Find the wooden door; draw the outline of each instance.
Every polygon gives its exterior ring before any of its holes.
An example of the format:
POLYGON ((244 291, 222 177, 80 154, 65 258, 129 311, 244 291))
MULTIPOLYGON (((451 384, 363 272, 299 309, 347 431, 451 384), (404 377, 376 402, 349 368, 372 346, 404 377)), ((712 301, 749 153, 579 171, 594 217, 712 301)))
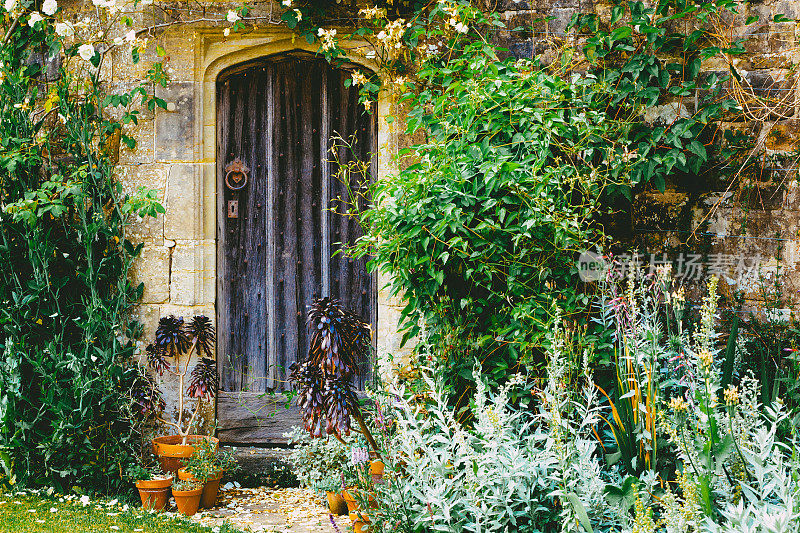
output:
MULTIPOLYGON (((309 347, 305 321, 307 307, 315 297, 333 296, 374 325, 376 321, 375 284, 363 260, 354 260, 338 252, 342 243, 351 243, 362 234, 356 220, 344 216, 338 197, 347 198, 348 186, 338 180, 337 161, 346 162, 355 157, 370 163, 373 176, 376 169, 376 118, 358 104, 357 89, 343 86, 352 73, 346 68, 333 68, 325 61, 301 52, 272 56, 223 71, 217 82, 217 195, 217 354, 220 371, 220 393, 216 412, 222 439, 230 442, 259 443, 278 441, 292 423, 297 423, 296 409, 276 409, 276 397, 267 393, 289 390, 290 364, 304 357, 309 347), (339 148, 335 159, 330 152, 336 136, 353 140, 354 149, 339 148), (247 185, 236 191, 236 165, 247 168, 247 185)), ((349 188, 362 186, 365 176, 352 175, 349 188)))

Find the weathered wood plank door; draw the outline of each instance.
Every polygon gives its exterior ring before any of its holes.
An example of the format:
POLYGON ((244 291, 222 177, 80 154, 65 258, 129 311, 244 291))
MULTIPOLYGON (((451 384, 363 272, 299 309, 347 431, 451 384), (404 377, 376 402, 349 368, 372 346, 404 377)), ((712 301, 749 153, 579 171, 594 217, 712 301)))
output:
POLYGON ((361 235, 359 223, 343 215, 343 206, 335 199, 348 197, 348 188, 363 186, 364 176, 353 175, 349 185, 337 180, 337 164, 357 158, 370 164, 373 176, 376 170, 376 118, 358 104, 357 89, 343 85, 351 73, 347 68, 333 68, 325 61, 301 52, 272 56, 228 69, 217 80, 217 318, 218 330, 217 351, 220 373, 220 392, 217 405, 217 417, 222 441, 244 443, 282 442, 282 433, 299 421, 296 408, 284 409, 268 393, 288 390, 290 365, 307 354, 308 340, 305 324, 306 307, 315 297, 333 296, 374 325, 377 317, 375 283, 363 260, 354 260, 336 252, 343 243, 351 243, 361 235), (353 140, 354 150, 339 148, 335 158, 330 151, 337 136, 353 140), (237 191, 236 165, 247 167, 247 184, 237 191))

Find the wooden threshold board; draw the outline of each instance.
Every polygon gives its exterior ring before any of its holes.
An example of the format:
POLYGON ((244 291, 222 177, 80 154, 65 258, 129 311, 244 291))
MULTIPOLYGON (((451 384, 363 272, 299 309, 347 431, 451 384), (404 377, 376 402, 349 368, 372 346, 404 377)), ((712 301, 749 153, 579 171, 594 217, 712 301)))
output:
POLYGON ((294 401, 286 408, 286 396, 282 393, 244 392, 235 392, 219 391, 216 405, 218 413, 225 412, 225 417, 216 417, 220 424, 217 435, 221 443, 236 445, 249 445, 254 444, 263 445, 275 444, 286 445, 289 440, 283 434, 291 432, 293 426, 303 426, 298 407, 294 401))

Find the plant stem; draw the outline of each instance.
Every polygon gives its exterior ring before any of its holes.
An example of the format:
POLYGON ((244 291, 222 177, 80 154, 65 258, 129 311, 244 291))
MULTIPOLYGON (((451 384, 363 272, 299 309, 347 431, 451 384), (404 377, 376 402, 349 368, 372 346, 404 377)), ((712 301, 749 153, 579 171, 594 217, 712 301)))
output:
POLYGON ((364 421, 359 408, 355 406, 351 410, 352 414, 357 421, 360 427, 362 433, 366 438, 373 450, 377 455, 380 455, 376 441, 367 427, 364 421))

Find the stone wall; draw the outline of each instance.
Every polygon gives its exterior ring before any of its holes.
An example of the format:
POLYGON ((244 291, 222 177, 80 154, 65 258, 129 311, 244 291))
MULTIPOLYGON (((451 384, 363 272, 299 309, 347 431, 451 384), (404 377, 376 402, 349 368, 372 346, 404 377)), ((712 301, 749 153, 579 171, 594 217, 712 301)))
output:
MULTIPOLYGON (((276 21, 279 5, 257 4, 251 14, 263 22, 241 34, 223 35, 225 12, 240 7, 238 3, 215 2, 206 6, 188 7, 182 3, 156 20, 140 17, 136 24, 154 26, 146 55, 138 66, 120 58, 107 68, 110 83, 124 85, 142 77, 159 44, 166 52, 170 84, 156 93, 170 104, 168 109, 145 114, 135 130, 138 148, 120 154, 120 171, 128 189, 144 186, 157 190, 167 214, 135 225, 133 238, 146 244, 133 276, 145 282, 145 293, 138 312, 149 339, 160 315, 172 314, 189 316, 199 312, 214 317, 216 232, 215 167, 216 140, 214 82, 217 74, 225 67, 260 56, 295 48, 316 51, 276 21), (158 26, 174 20, 199 21, 191 24, 158 26)), ((779 170, 750 176, 729 190, 727 183, 710 175, 703 183, 671 182, 666 193, 645 190, 635 199, 634 206, 608 222, 608 229, 625 243, 652 252, 686 253, 696 250, 706 253, 751 257, 761 253, 766 268, 775 269, 779 263, 785 271, 789 290, 796 294, 800 276, 800 250, 797 243, 799 206, 796 175, 794 151, 800 124, 797 117, 794 75, 785 68, 796 59, 796 27, 793 23, 771 24, 774 13, 796 16, 800 1, 751 2, 745 14, 759 14, 764 22, 745 29, 735 20, 727 30, 753 36, 746 55, 736 62, 757 94, 787 94, 780 117, 768 113, 765 120, 739 126, 756 129, 779 170), (714 234, 690 238, 693 232, 714 234)), ((570 18, 581 10, 608 13, 611 4, 564 0, 502 0, 500 7, 509 29, 552 17, 534 25, 532 30, 503 32, 499 37, 515 57, 528 57, 543 50, 546 40, 561 37, 570 18)), ((404 141, 398 132, 402 124, 385 120, 393 105, 387 97, 379 103, 380 175, 392 172, 393 155, 404 141)), ((380 290, 377 340, 381 353, 401 354, 396 326, 400 305, 380 290)), ((675 108, 667 106, 651 113, 652 121, 664 120, 675 108)), ((370 68, 370 61, 356 55, 352 59, 370 68)), ((723 70, 723 64, 708 63, 707 70, 723 70)), ((752 305, 757 305, 757 296, 750 290, 752 305)), ((167 395, 173 405, 175 390, 167 395)))

